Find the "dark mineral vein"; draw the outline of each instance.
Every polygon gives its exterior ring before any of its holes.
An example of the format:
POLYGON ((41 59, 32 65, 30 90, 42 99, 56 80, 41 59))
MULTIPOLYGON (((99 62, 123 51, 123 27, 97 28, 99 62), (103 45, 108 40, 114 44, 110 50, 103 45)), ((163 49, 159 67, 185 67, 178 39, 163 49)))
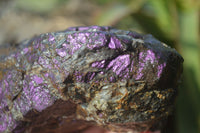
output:
POLYGON ((143 35, 130 31, 125 31, 116 29, 109 27, 92 26, 90 27, 73 27, 61 32, 47 33, 21 43, 18 47, 16 51, 1 59, 0 64, 0 132, 11 132, 29 111, 34 110, 40 112, 53 104, 58 99, 66 100, 70 99, 79 105, 77 113, 78 118, 89 120, 93 120, 102 125, 110 124, 122 127, 130 127, 131 124, 138 123, 146 123, 166 118, 170 113, 173 107, 174 100, 176 96, 178 81, 182 72, 182 68, 183 58, 173 49, 149 35, 143 35))

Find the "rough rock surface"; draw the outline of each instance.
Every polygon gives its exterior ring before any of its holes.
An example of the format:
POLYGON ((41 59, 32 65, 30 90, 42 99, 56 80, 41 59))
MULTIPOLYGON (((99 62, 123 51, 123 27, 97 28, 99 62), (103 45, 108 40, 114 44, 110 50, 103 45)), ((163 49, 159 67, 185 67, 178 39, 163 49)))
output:
POLYGON ((98 124, 110 129, 111 127, 125 129, 129 128, 138 131, 143 131, 151 129, 160 128, 158 124, 169 115, 173 108, 174 101, 177 93, 177 88, 179 79, 182 72, 182 67, 183 59, 175 50, 157 40, 150 35, 143 35, 133 32, 120 30, 109 27, 90 26, 92 27, 73 27, 61 32, 57 32, 44 34, 23 42, 18 47, 15 51, 8 56, 1 58, 0 65, 0 132, 11 132, 19 125, 20 121, 24 121, 25 115, 31 111, 41 112, 55 103, 59 99, 65 101, 69 100, 78 105, 76 109, 77 119, 83 119, 89 121, 94 121, 98 124))

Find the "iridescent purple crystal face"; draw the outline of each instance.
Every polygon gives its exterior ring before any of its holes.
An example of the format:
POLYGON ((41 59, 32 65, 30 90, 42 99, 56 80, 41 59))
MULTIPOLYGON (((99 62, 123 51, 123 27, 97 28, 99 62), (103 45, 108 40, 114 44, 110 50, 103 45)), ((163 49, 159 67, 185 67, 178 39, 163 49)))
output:
POLYGON ((143 35, 130 31, 125 31, 116 29, 109 27, 92 26, 90 27, 72 27, 62 32, 58 32, 43 34, 28 41, 23 42, 16 51, 12 53, 7 57, 1 60, 0 70, 3 75, 0 79, 0 132, 11 132, 16 126, 19 120, 23 120, 23 116, 27 114, 30 110, 35 110, 40 112, 53 104, 58 99, 66 100, 70 99, 79 105, 77 112, 78 118, 82 118, 88 120, 93 120, 102 125, 110 124, 124 127, 131 123, 148 122, 167 117, 170 113, 173 107, 173 101, 176 96, 178 81, 182 72, 182 65, 183 59, 176 51, 149 35, 143 35))

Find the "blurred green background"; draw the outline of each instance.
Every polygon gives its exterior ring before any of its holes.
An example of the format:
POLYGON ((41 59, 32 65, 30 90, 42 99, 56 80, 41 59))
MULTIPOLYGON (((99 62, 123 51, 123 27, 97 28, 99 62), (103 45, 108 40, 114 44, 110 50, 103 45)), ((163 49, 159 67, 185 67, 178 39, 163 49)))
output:
POLYGON ((177 49, 177 50, 184 58, 184 71, 182 79, 182 83, 179 89, 179 95, 177 99, 175 113, 169 121, 174 124, 163 132, 186 133, 200 133, 200 1, 198 0, 0 0, 0 44, 11 43, 15 43, 31 37, 36 34, 59 30, 63 30, 70 26, 91 25, 108 25, 127 30, 132 30, 146 34, 151 34, 163 42, 177 49))

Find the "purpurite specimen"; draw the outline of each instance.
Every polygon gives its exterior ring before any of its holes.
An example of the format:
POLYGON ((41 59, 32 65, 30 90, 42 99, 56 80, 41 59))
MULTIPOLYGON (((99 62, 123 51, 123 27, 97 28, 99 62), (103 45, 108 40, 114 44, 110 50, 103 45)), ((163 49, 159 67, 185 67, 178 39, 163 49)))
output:
MULTIPOLYGON (((8 56, 1 59, 0 66, 0 132, 11 132, 17 125, 19 120, 23 120, 23 116, 27 114, 30 110, 35 110, 40 112, 53 104, 57 99, 67 100, 71 99, 75 103, 79 105, 77 112, 78 118, 88 120, 93 120, 102 125, 112 125, 124 128, 136 128, 135 125, 142 123, 151 129, 155 124, 168 116, 172 110, 177 91, 178 82, 182 71, 183 58, 173 49, 149 35, 141 35, 135 32, 120 30, 109 27, 92 26, 90 27, 73 27, 61 32, 43 34, 32 39, 22 42, 17 50, 8 56)), ((137 126, 137 130, 141 131, 147 129, 143 127, 137 126)))

